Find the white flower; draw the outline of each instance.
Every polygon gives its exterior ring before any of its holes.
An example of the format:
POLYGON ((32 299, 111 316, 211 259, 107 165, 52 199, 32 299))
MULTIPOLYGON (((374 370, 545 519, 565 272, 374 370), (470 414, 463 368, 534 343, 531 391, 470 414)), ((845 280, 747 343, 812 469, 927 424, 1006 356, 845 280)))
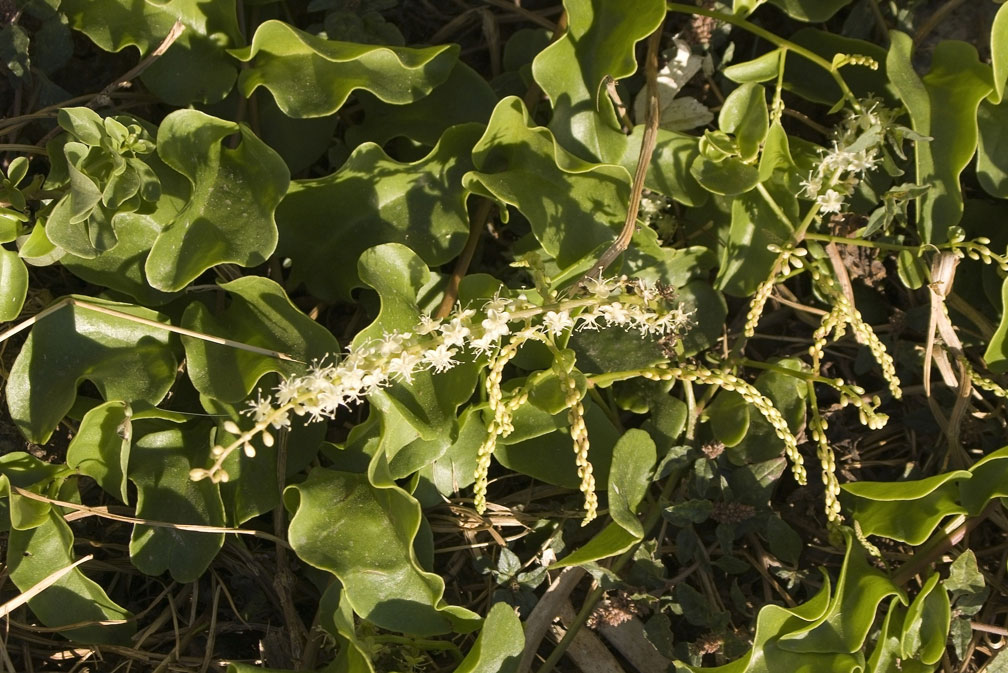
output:
POLYGON ((441 322, 440 320, 434 320, 425 314, 420 314, 420 323, 416 329, 416 333, 422 336, 427 335, 439 329, 441 322))
POLYGON ((630 321, 631 318, 629 313, 619 301, 614 303, 602 306, 597 310, 606 320, 608 326, 622 325, 630 321))
POLYGON ((423 354, 423 358, 437 374, 445 371, 459 363, 452 358, 458 351, 444 344, 439 344, 436 348, 427 351, 423 354))
POLYGON ((442 338, 444 344, 450 347, 464 345, 466 339, 470 334, 470 329, 463 322, 462 318, 456 317, 448 323, 441 326, 440 331, 442 338))
POLYGON ((566 310, 558 312, 552 311, 548 311, 543 318, 543 324, 547 331, 552 336, 557 336, 567 329, 573 326, 574 322, 566 310))
POLYGON ((620 283, 619 279, 615 278, 589 277, 584 280, 584 285, 587 291, 600 299, 607 299, 610 295, 619 295, 620 283))
POLYGON ((825 193, 817 198, 817 202, 824 213, 839 213, 843 205, 843 195, 832 189, 828 189, 825 193))
POLYGON ((505 311, 499 311, 492 309, 487 309, 487 318, 481 322, 484 332, 483 340, 494 341, 500 337, 510 333, 510 328, 508 324, 511 317, 509 313, 505 311))
POLYGON ((801 182, 804 194, 810 198, 815 198, 819 193, 822 187, 822 178, 815 174, 810 174, 809 177, 801 182))
POLYGON ((414 373, 422 359, 419 355, 411 351, 404 351, 397 356, 389 360, 387 367, 388 372, 390 376, 396 376, 406 383, 412 382, 414 373))

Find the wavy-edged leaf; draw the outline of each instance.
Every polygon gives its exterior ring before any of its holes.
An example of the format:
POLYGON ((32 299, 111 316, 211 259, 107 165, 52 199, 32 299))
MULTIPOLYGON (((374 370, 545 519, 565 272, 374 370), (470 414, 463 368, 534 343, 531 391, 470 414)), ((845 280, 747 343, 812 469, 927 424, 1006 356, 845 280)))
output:
POLYGON ((493 604, 485 620, 479 636, 461 664, 455 669, 454 673, 514 673, 518 668, 525 642, 522 624, 513 607, 503 602, 493 604))
POLYGON ((367 141, 383 145, 393 138, 405 137, 428 146, 435 146, 446 130, 455 125, 474 123, 484 124, 489 118, 498 99, 493 90, 484 78, 462 61, 456 63, 447 79, 438 85, 426 96, 414 102, 403 105, 388 104, 374 96, 362 92, 357 95, 365 115, 362 122, 347 129, 347 140, 351 147, 367 141))
POLYGON ((1008 7, 1002 4, 995 16, 991 29, 990 39, 991 43, 991 58, 993 74, 993 81, 994 91, 996 95, 991 98, 991 102, 996 104, 1004 100, 1004 94, 1005 88, 1008 83, 1008 7))
MULTIPOLYGON (((195 481, 190 478, 190 469, 206 465, 209 441, 209 426, 203 423, 182 425, 155 420, 133 422, 135 438, 131 453, 129 478, 137 487, 137 517, 172 523, 221 527, 225 524, 224 508, 218 485, 207 479, 195 481)), ((130 542, 131 560, 138 569, 150 575, 159 575, 168 571, 177 582, 194 582, 202 575, 222 546, 224 537, 222 533, 199 532, 135 524, 130 542)))
MULTIPOLYGON (((478 373, 474 365, 463 363, 441 374, 435 374, 428 371, 415 373, 412 384, 394 384, 373 393, 368 397, 374 407, 384 412, 395 410, 417 435, 425 440, 443 442, 442 453, 453 440, 457 431, 456 410, 472 393, 478 373)), ((430 272, 421 259, 410 249, 397 243, 390 243, 365 250, 357 265, 362 281, 377 291, 381 299, 381 309, 374 322, 358 334, 354 341, 356 346, 381 337, 383 332, 412 330, 418 323, 420 312, 416 302, 419 291, 427 283, 430 272)))
POLYGON ((823 570, 823 588, 809 601, 791 609, 771 604, 761 608, 757 616, 752 648, 739 659, 726 665, 711 669, 689 666, 685 667, 696 673, 711 671, 718 673, 779 673, 785 671, 791 673, 852 673, 863 669, 863 659, 853 655, 840 653, 823 654, 819 653, 793 652, 779 647, 781 636, 807 629, 812 624, 820 623, 827 614, 831 603, 829 578, 823 570))
POLYGON ((16 252, 0 247, 0 322, 10 321, 15 319, 20 313, 27 295, 28 283, 28 272, 25 264, 16 252))
POLYGON ((1002 373, 1008 370, 1008 279, 1005 279, 1002 284, 1001 292, 1002 300, 1002 313, 1001 320, 996 331, 992 336, 983 357, 985 362, 990 370, 995 373, 1002 373))
MULTIPOLYGON (((972 477, 971 472, 959 470, 912 481, 890 482, 858 482, 842 485, 842 499, 852 510, 852 514, 865 535, 878 535, 917 545, 924 543, 944 517, 967 512, 959 503, 960 481, 972 477)), ((966 482, 971 484, 966 490, 973 490, 972 482, 966 482)))
POLYGON ((904 593, 885 574, 869 565, 865 559, 860 545, 849 530, 844 530, 847 546, 846 556, 828 609, 815 624, 782 636, 779 644, 781 648, 798 653, 859 653, 873 624, 878 606, 887 596, 898 595, 905 599, 904 593))
POLYGON ((1008 450, 1007 446, 979 459, 969 470, 973 478, 959 482, 960 489, 959 501, 971 516, 977 516, 993 498, 1008 496, 1008 450))
POLYGON ((116 52, 133 45, 145 56, 159 45, 168 34, 176 20, 180 20, 186 28, 168 50, 145 69, 141 77, 149 89, 167 103, 183 106, 193 102, 209 103, 221 100, 233 86, 238 71, 233 60, 223 48, 239 43, 240 37, 235 0, 225 0, 209 3, 198 0, 172 0, 165 2, 134 2, 130 0, 62 0, 59 11, 66 13, 73 28, 84 33, 103 50, 116 52))
POLYGON ((795 19, 807 22, 820 22, 828 20, 840 9, 849 4, 852 0, 767 0, 795 19))
POLYGON ((443 603, 444 581, 440 576, 423 570, 418 563, 413 545, 421 523, 420 507, 416 500, 397 487, 376 488, 362 475, 314 468, 303 483, 288 487, 284 493, 284 501, 292 516, 288 534, 291 545, 300 558, 311 565, 333 573, 341 582, 355 613, 382 628, 425 636, 455 631, 470 631, 477 625, 479 617, 470 611, 443 603))
POLYGON ((164 162, 187 178, 192 188, 189 200, 176 219, 167 225, 154 242, 145 265, 146 274, 152 287, 168 292, 180 290, 206 270, 218 264, 229 263, 252 266, 263 263, 276 247, 277 235, 274 212, 289 184, 289 174, 283 160, 245 126, 210 116, 195 110, 178 110, 165 117, 158 130, 157 151, 164 162), (241 143, 233 149, 222 146, 223 139, 237 133, 241 143))
POLYGON ((515 207, 527 218, 538 241, 562 268, 571 265, 613 239, 625 216, 630 190, 630 175, 623 167, 603 164, 590 164, 575 157, 560 147, 548 129, 535 126, 521 100, 510 96, 498 104, 484 134, 473 150, 474 171, 464 177, 464 185, 473 192, 515 207))
POLYGON ((67 450, 66 462, 68 466, 93 479, 108 493, 119 498, 121 502, 128 504, 126 477, 132 443, 132 409, 129 404, 119 401, 110 401, 90 409, 85 415, 67 450))
POLYGON ((0 530, 7 531, 9 527, 18 530, 25 530, 39 526, 47 522, 51 508, 49 503, 22 495, 14 490, 14 486, 42 493, 51 487, 52 482, 66 476, 68 470, 65 466, 46 463, 23 451, 12 451, 0 456, 0 510, 5 516, 0 517, 0 530))
POLYGON ((457 62, 459 47, 453 44, 423 48, 389 47, 328 40, 300 30, 280 21, 270 20, 259 25, 248 47, 230 51, 237 59, 251 64, 239 76, 239 87, 246 97, 261 85, 270 91, 285 114, 292 117, 315 117, 328 115, 338 110, 355 89, 364 89, 388 103, 406 104, 428 95, 432 89, 446 80, 457 62))
MULTIPOLYGON (((303 363, 321 359, 339 352, 339 344, 329 331, 300 311, 291 301, 280 285, 264 277, 246 276, 219 286, 229 295, 230 306, 216 314, 199 301, 191 302, 183 314, 182 325, 189 330, 281 352, 303 363)), ((236 402, 247 397, 260 378, 270 372, 278 372, 285 376, 304 374, 305 365, 195 338, 182 336, 182 341, 186 351, 189 377, 200 393, 225 402, 236 402)))
MULTIPOLYGON (((45 443, 59 422, 72 406, 77 396, 77 387, 82 380, 91 381, 105 400, 144 401, 155 405, 165 396, 176 378, 177 362, 169 344, 169 333, 164 330, 94 311, 82 306, 70 305, 58 310, 35 325, 11 369, 6 390, 8 405, 12 418, 27 438, 39 444, 45 443)), ((93 298, 79 298, 90 303, 151 321, 167 323, 167 317, 150 309, 93 298)))
MULTIPOLYGON (((697 206, 705 202, 709 196, 708 192, 698 183, 690 171, 690 166, 699 154, 697 137, 674 131, 658 129, 655 146, 645 179, 645 186, 649 189, 660 193, 686 206, 697 206)), ((632 175, 636 169, 639 158, 640 145, 643 134, 643 125, 637 125, 627 138, 622 155, 614 159, 632 175)))
MULTIPOLYGON (((63 636, 81 644, 127 644, 136 627, 134 616, 124 608, 113 602, 99 585, 87 577, 78 567, 72 570, 28 602, 29 606, 42 623, 49 627, 60 627, 83 623, 87 625, 60 631, 63 636), (111 621, 116 623, 105 625, 95 624, 102 621, 111 621)), ((67 567, 75 561, 73 548, 74 536, 68 525, 56 511, 50 511, 47 520, 39 526, 24 531, 12 530, 9 534, 6 561, 11 580, 22 591, 26 591, 55 572, 67 567)))
POLYGON ((366 249, 385 243, 406 244, 430 266, 443 264, 459 253, 464 245, 469 228, 466 207, 467 190, 461 186, 462 177, 471 167, 468 156, 481 131, 475 124, 449 128, 426 157, 411 163, 401 163, 389 158, 379 146, 368 143, 357 148, 339 171, 323 178, 294 181, 276 213, 280 231, 279 254, 292 260, 290 279, 292 283, 303 282, 315 296, 328 300, 349 299, 351 290, 362 285, 357 270, 358 259, 366 249))
POLYGON ((551 129, 563 147, 584 159, 612 161, 621 154, 622 139, 612 105, 603 86, 605 78, 620 79, 634 73, 637 67, 634 49, 636 44, 657 29, 665 15, 665 4, 659 0, 640 0, 631 6, 606 0, 565 0, 567 31, 563 36, 537 55, 533 62, 533 77, 553 103, 551 129))
POLYGON ((729 295, 738 296, 750 296, 756 291, 757 287, 769 277, 777 256, 766 247, 771 244, 779 246, 786 244, 793 234, 793 223, 797 218, 797 201, 794 195, 776 187, 772 183, 767 185, 768 191, 785 214, 791 218, 787 222, 777 216, 763 195, 756 190, 748 192, 734 199, 731 206, 731 225, 726 244, 722 250, 720 267, 715 287, 729 295))
POLYGON ((759 181, 759 171, 757 167, 746 163, 735 157, 728 157, 718 162, 699 154, 690 165, 690 174, 701 186, 712 193, 727 196, 737 196, 751 191, 759 181))
POLYGON ((938 244, 946 241, 948 228, 959 223, 963 212, 963 198, 959 181, 960 174, 977 149, 977 110, 980 103, 993 89, 991 68, 980 62, 975 48, 967 43, 949 40, 940 42, 935 49, 930 71, 922 77, 917 75, 911 62, 912 41, 910 37, 898 31, 891 31, 891 46, 886 61, 889 78, 910 114, 914 132, 933 138, 930 142, 916 141, 917 183, 930 185, 930 189, 920 200, 917 228, 925 243, 938 244))
MULTIPOLYGON (((1003 98, 997 106, 986 100, 981 102, 977 111, 978 140, 977 151, 977 179, 983 189, 992 196, 1000 198, 1008 198, 1008 98, 1003 98)), ((1001 12, 1008 16, 1003 6, 1001 12)))
POLYGON ((163 305, 178 295, 152 288, 147 280, 144 265, 151 247, 159 234, 161 226, 149 216, 135 213, 122 213, 114 219, 118 242, 113 248, 92 258, 79 257, 70 253, 63 255, 60 261, 65 268, 75 275, 91 283, 123 292, 145 305, 163 305))

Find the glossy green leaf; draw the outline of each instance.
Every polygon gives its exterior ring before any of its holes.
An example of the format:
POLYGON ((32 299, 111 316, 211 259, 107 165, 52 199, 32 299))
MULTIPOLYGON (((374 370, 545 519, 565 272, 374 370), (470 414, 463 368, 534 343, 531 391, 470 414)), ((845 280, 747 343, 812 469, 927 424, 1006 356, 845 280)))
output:
POLYGON ((387 103, 374 96, 361 92, 357 94, 364 112, 364 121, 347 129, 347 141, 352 146, 367 142, 383 145, 393 138, 405 137, 427 146, 434 146, 451 126, 470 123, 485 123, 490 116, 498 98, 485 79, 462 61, 456 63, 447 79, 438 85, 426 96, 414 102, 403 105, 387 103))
POLYGON ((770 179, 775 170, 797 171, 798 167, 791 155, 788 136, 779 119, 771 123, 762 148, 759 163, 759 181, 764 182, 770 179))
POLYGON ((15 319, 20 313, 27 295, 28 283, 28 272, 24 263, 16 252, 0 247, 0 322, 10 321, 15 319))
POLYGON ((934 138, 929 142, 916 142, 916 182, 930 185, 929 190, 920 200, 917 228, 925 243, 939 244, 946 241, 948 228, 958 224, 963 212, 963 201, 959 176, 977 149, 977 110, 980 102, 993 90, 991 68, 978 60, 976 49, 967 43, 948 40, 940 42, 934 50, 931 68, 925 76, 919 78, 911 63, 912 43, 910 37, 898 31, 892 31, 887 64, 889 78, 910 114, 914 132, 934 138))
POLYGON ((970 469, 972 476, 968 481, 964 480, 959 482, 959 501, 969 514, 973 516, 978 515, 993 498, 1008 496, 1008 446, 985 456, 976 462, 970 469))
POLYGON ((432 89, 446 80, 457 62, 459 47, 452 45, 417 48, 376 46, 329 40, 307 33, 280 21, 270 20, 258 26, 250 46, 230 52, 240 60, 251 64, 239 76, 239 87, 246 97, 261 85, 270 91, 283 111, 291 117, 315 117, 328 115, 338 110, 355 89, 364 89, 386 102, 398 104, 410 103, 429 94, 432 89))
MULTIPOLYGON (((738 296, 751 296, 761 283, 767 280, 778 256, 766 247, 772 244, 778 246, 786 244, 793 234, 793 221, 784 221, 775 214, 762 194, 755 190, 733 199, 731 207, 731 223, 727 243, 722 251, 720 268, 715 287, 729 295, 738 296)), ((794 195, 775 188, 768 191, 786 215, 790 216, 797 213, 797 204, 794 195)))
POLYGON ((710 283, 704 280, 696 280, 679 289, 678 296, 682 310, 691 314, 692 325, 690 329, 681 339, 684 357, 693 355, 713 345, 722 334, 727 314, 727 306, 723 295, 711 287, 710 283))
POLYGON ((843 566, 829 607, 815 625, 780 637, 780 647, 793 652, 810 653, 859 653, 872 626, 878 606, 887 596, 904 594, 886 575, 868 564, 864 557, 864 552, 849 530, 844 530, 847 548, 843 566))
MULTIPOLYGON (((767 371, 760 375, 754 383, 755 387, 773 401, 774 405, 781 413, 793 433, 798 434, 805 423, 807 386, 803 379, 776 371, 767 371)), ((736 464, 745 464, 763 462, 781 455, 784 449, 784 445, 769 422, 760 414, 751 410, 749 414, 749 430, 741 441, 726 452, 729 459, 736 464)), ((806 366, 802 361, 794 358, 787 358, 774 363, 779 367, 786 369, 804 370, 806 366)))
POLYGON ((292 516, 288 534, 291 545, 301 559, 338 577, 356 614, 385 629, 423 635, 470 630, 478 624, 479 616, 462 608, 443 604, 444 581, 440 576, 422 570, 412 546, 420 526, 421 515, 418 503, 398 487, 376 488, 369 484, 366 476, 314 468, 303 483, 288 487, 284 493, 284 501, 292 516))
POLYGON ((515 673, 518 668, 525 642, 522 625, 513 607, 503 602, 493 604, 485 620, 479 636, 461 664, 455 669, 454 673, 515 673))
POLYGON ((604 80, 610 77, 617 80, 632 74, 636 71, 635 45, 657 29, 665 14, 665 4, 659 0, 642 0, 635 3, 632 10, 620 3, 613 3, 606 0, 566 0, 567 32, 535 57, 532 68, 534 78, 553 104, 551 129, 561 145, 583 159, 612 161, 622 153, 622 139, 612 106, 604 87, 604 80))
POLYGON ((235 402, 245 398, 263 375, 276 371, 286 376, 304 374, 306 363, 339 353, 339 344, 328 330, 314 321, 293 305, 281 286, 264 277, 247 276, 219 286, 229 295, 230 303, 227 308, 215 315, 202 303, 196 300, 188 305, 182 319, 182 326, 190 330, 284 353, 300 362, 292 362, 190 337, 181 337, 187 356, 189 377, 199 392, 222 401, 235 402))
POLYGON ((37 458, 23 451, 11 451, 0 456, 0 511, 4 515, 0 521, 0 530, 7 531, 8 527, 18 530, 25 530, 42 525, 49 520, 50 504, 23 495, 15 491, 15 487, 26 489, 36 492, 47 492, 55 481, 65 476, 68 471, 66 467, 42 462, 37 458))
POLYGON ((375 673, 375 668, 369 657, 370 647, 358 637, 355 627, 355 620, 352 608, 339 582, 332 582, 320 598, 318 612, 320 626, 335 639, 339 647, 339 651, 332 665, 336 673, 375 673))
MULTIPOLYGON (((944 517, 967 512, 958 502, 960 480, 971 478, 970 472, 960 470, 945 473, 919 480, 895 482, 858 482, 842 485, 842 501, 847 503, 865 535, 880 535, 918 546, 926 540, 944 517)), ((971 484, 965 488, 971 489, 975 487, 971 484)))
POLYGON ((630 549, 640 541, 640 537, 626 529, 618 523, 610 523, 604 529, 585 544, 549 567, 553 569, 575 566, 591 563, 618 555, 630 549))
POLYGON ((108 493, 118 498, 122 502, 128 504, 126 477, 132 443, 132 409, 128 404, 118 401, 110 401, 93 408, 86 413, 67 450, 66 464, 93 479, 108 493))
MULTIPOLYGON (((533 477, 544 482, 574 489, 578 488, 580 481, 577 471, 573 449, 567 427, 567 414, 559 414, 563 430, 527 437, 518 436, 518 415, 516 414, 516 432, 500 441, 493 457, 507 468, 533 477)), ((613 449, 619 437, 619 433, 605 413, 588 398, 584 398, 585 420, 590 441, 589 459, 593 466, 596 483, 600 485, 608 482, 613 449)), ((521 410, 530 405, 522 405, 521 410)))
POLYGON ((214 102, 222 99, 233 86, 237 73, 233 59, 225 53, 224 48, 237 43, 240 39, 235 0, 208 3, 192 0, 172 0, 165 2, 136 3, 129 0, 61 0, 60 10, 66 13, 73 28, 84 33, 105 51, 117 52, 129 46, 135 46, 142 55, 147 55, 161 43, 178 19, 184 24, 185 30, 169 49, 144 70, 142 79, 151 91, 168 103, 183 106, 193 102, 214 102))
MULTIPOLYGON (((441 374, 418 372, 410 385, 397 383, 373 393, 368 397, 373 406, 383 412, 391 413, 392 408, 423 440, 440 442, 442 453, 453 440, 457 431, 456 410, 472 393, 478 374, 474 365, 463 363, 441 374)), ((379 338, 383 332, 412 330, 418 322, 420 311, 417 305, 417 297, 421 287, 428 283, 429 269, 412 250, 395 242, 370 248, 362 254, 358 263, 358 272, 363 282, 376 290, 381 298, 381 309, 374 322, 358 334, 354 341, 355 346, 379 338)), ((395 422, 390 415, 388 422, 395 422)))
POLYGON ((1001 287, 1002 303, 1002 311, 1001 320, 995 333, 991 338, 983 357, 985 362, 990 370, 995 373, 1002 373, 1008 370, 1008 279, 1004 280, 1001 287))
POLYGON ((626 169, 618 166, 586 163, 560 147, 548 129, 535 126, 521 100, 511 96, 498 104, 484 134, 473 150, 474 171, 464 176, 464 185, 473 192, 515 207, 527 218, 537 239, 547 253, 554 257, 561 268, 568 267, 614 238, 625 217, 631 179, 626 169))
POLYGON ((996 95, 991 97, 991 102, 996 104, 1003 101, 1005 88, 1008 83, 1008 48, 1008 7, 1002 4, 995 16, 991 29, 990 41, 994 91, 996 95))
POLYGON ((718 124, 722 131, 735 135, 742 160, 748 162, 755 158, 769 130, 769 113, 766 102, 764 86, 752 82, 742 84, 728 95, 719 113, 718 124))
POLYGON ((737 158, 731 157, 718 161, 714 161, 704 156, 697 156, 690 166, 690 172, 700 185, 712 193, 727 196, 737 196, 748 192, 754 188, 759 181, 759 172, 757 167, 743 162, 737 158))
POLYGON ((185 176, 192 188, 189 200, 177 217, 160 234, 152 246, 145 268, 150 284, 157 289, 169 292, 181 289, 210 267, 224 263, 252 266, 263 263, 274 250, 277 240, 274 212, 288 186, 289 174, 282 159, 243 125, 215 118, 195 110, 178 110, 165 117, 158 130, 157 143, 158 153, 165 163, 185 176), (240 135, 240 144, 234 149, 224 147, 221 141, 234 134, 240 135))
POLYGON ((812 22, 820 22, 828 20, 840 9, 849 4, 852 0, 769 0, 770 3, 778 7, 792 17, 801 21, 812 22))
MULTIPOLYGON (((8 405, 12 418, 27 438, 36 443, 45 443, 55 427, 72 406, 77 396, 77 386, 84 380, 91 381, 105 400, 145 401, 155 405, 165 396, 175 380, 177 363, 169 344, 168 332, 122 318, 110 316, 79 306, 67 306, 48 316, 34 327, 11 369, 6 391, 8 405)), ((167 323, 166 316, 145 308, 87 297, 87 302, 156 322, 167 323)))
POLYGON ((727 447, 732 447, 740 443, 748 431, 750 423, 750 406, 737 392, 721 390, 706 410, 711 430, 715 437, 727 447))
POLYGON ((91 283, 120 291, 129 295, 142 304, 152 306, 165 304, 177 295, 150 287, 144 267, 149 252, 161 230, 161 225, 152 216, 135 213, 123 213, 114 219, 118 241, 113 248, 92 258, 86 258, 67 253, 60 258, 61 264, 73 274, 91 283))
POLYGON ((779 73, 781 61, 785 53, 784 48, 778 48, 749 61, 728 66, 721 72, 724 76, 737 83, 756 82, 764 82, 776 78, 779 73))
POLYGON ((808 602, 791 609, 771 604, 761 608, 757 616, 752 648, 740 658, 726 665, 713 668, 685 667, 694 672, 711 671, 718 673, 779 673, 785 671, 789 673, 853 673, 863 670, 863 657, 841 653, 822 653, 794 652, 780 647, 782 636, 807 628, 812 624, 819 623, 826 615, 831 603, 829 578, 824 573, 824 587, 808 602))
POLYGON ((951 620, 949 596, 939 582, 940 576, 934 572, 925 582, 920 591, 907 609, 901 640, 901 656, 906 659, 917 659, 925 664, 937 664, 944 653, 951 620))
MULTIPOLYGON (((697 137, 682 133, 658 129, 655 146, 645 179, 645 187, 669 197, 686 206, 696 206, 705 202, 709 196, 706 190, 699 184, 690 171, 690 167, 699 153, 697 137)), ((633 130, 624 146, 622 155, 616 159, 616 163, 623 166, 631 175, 636 171, 644 125, 637 125, 633 130)))
MULTIPOLYGON (((51 628, 79 624, 84 625, 62 631, 62 635, 78 643, 109 644, 126 644, 135 630, 135 620, 131 613, 111 600, 102 588, 76 567, 30 601, 28 605, 42 623, 51 628), (99 625, 94 622, 111 621, 118 623, 99 625)), ((20 591, 26 591, 53 573, 70 565, 75 561, 73 532, 57 512, 51 511, 46 522, 29 530, 20 531, 12 530, 9 534, 6 561, 10 578, 20 591)))
POLYGON ((304 283, 315 296, 329 300, 348 299, 353 288, 362 285, 356 270, 358 259, 366 249, 385 243, 406 244, 430 266, 443 264, 457 255, 465 244, 469 228, 466 207, 467 191, 461 187, 462 176, 471 168, 468 156, 481 131, 474 125, 450 127, 427 157, 411 163, 401 163, 389 158, 380 147, 369 143, 358 147, 339 170, 324 178, 295 181, 277 210, 277 219, 281 232, 278 253, 291 259, 291 283, 304 283))
POLYGON ((618 525, 639 539, 644 538, 645 532, 637 514, 637 509, 646 494, 651 481, 651 474, 657 459, 657 451, 655 443, 645 431, 637 429, 630 429, 614 445, 612 463, 607 486, 609 514, 618 525))
MULTIPOLYGON (((1002 98, 1001 102, 995 105, 986 100, 980 103, 977 112, 978 139, 977 154, 977 179, 983 189, 992 196, 1000 198, 1008 198, 1008 99, 1002 98)), ((1006 29, 1008 29, 1008 20, 1006 20, 1006 29)))
MULTIPOLYGON (((206 465, 209 442, 209 428, 206 424, 181 425, 155 420, 133 422, 135 438, 130 458, 129 478, 137 487, 137 517, 170 523, 221 527, 225 525, 224 509, 218 485, 207 479, 195 481, 190 478, 190 469, 206 465)), ((141 571, 151 575, 159 575, 168 571, 177 582, 192 582, 200 578, 223 545, 223 533, 200 532, 135 524, 130 542, 130 553, 133 564, 141 571)))

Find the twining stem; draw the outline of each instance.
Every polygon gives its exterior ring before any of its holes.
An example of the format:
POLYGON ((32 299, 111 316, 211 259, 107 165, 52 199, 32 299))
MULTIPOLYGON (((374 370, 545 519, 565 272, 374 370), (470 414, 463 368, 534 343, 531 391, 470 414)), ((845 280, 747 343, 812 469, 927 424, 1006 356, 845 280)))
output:
POLYGON ((844 97, 852 106, 855 111, 860 112, 860 105, 841 75, 833 66, 831 62, 809 50, 739 17, 698 6, 673 2, 669 2, 665 5, 669 11, 706 16, 739 27, 760 37, 778 47, 792 51, 817 65, 829 73, 840 89, 844 97))
POLYGON ((648 38, 645 66, 647 99, 648 102, 638 161, 633 179, 629 204, 623 227, 619 235, 593 266, 582 278, 599 277, 628 247, 636 228, 636 222, 647 172, 655 146, 660 116, 657 89, 658 55, 664 22, 648 38))
POLYGON ((477 207, 470 221, 470 227, 468 237, 464 248, 457 261, 447 285, 443 299, 432 317, 437 320, 446 317, 451 311, 457 299, 461 280, 468 271, 483 231, 492 212, 493 202, 487 199, 482 199, 477 207))

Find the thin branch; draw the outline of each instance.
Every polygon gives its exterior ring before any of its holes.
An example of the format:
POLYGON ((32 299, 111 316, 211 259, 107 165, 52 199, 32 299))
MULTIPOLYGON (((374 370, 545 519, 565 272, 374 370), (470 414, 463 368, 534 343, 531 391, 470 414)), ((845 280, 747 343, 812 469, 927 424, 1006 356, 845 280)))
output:
POLYGON ((305 363, 287 354, 275 350, 258 347, 222 337, 218 337, 171 325, 152 320, 91 303, 74 297, 65 298, 0 334, 0 343, 14 335, 36 324, 46 317, 67 306, 74 306, 158 329, 201 340, 279 359, 301 364, 305 363))

